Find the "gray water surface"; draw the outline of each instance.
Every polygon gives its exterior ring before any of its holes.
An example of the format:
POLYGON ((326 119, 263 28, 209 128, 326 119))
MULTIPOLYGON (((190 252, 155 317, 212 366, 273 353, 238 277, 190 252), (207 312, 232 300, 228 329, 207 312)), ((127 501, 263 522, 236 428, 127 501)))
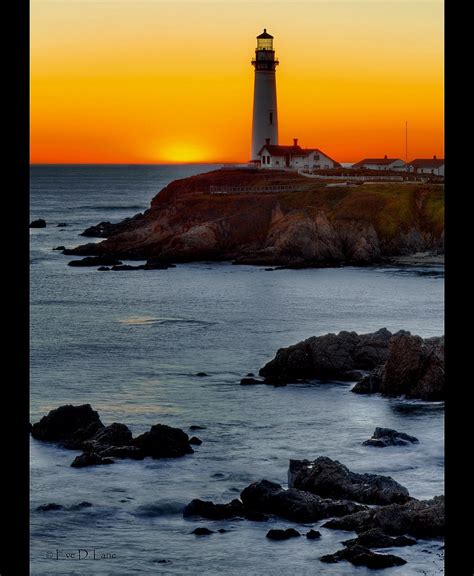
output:
MULTIPOLYGON (((350 268, 267 271, 258 267, 211 263, 187 264, 163 271, 99 272, 94 268, 71 268, 66 265, 71 258, 51 249, 59 245, 73 246, 90 240, 77 235, 86 227, 104 220, 117 221, 147 208, 154 194, 171 180, 211 169, 207 166, 31 167, 31 218, 46 218, 47 229, 31 229, 31 422, 63 403, 90 403, 99 412, 104 423, 123 422, 137 435, 158 422, 185 429, 194 423, 207 428, 196 432, 203 442, 190 457, 166 460, 122 461, 110 466, 76 469, 69 467, 77 452, 31 440, 31 574, 123 575, 146 574, 192 575, 362 575, 378 573, 344 563, 329 565, 320 563, 319 556, 336 551, 352 533, 321 529, 322 539, 310 542, 303 538, 282 542, 267 541, 265 534, 272 527, 295 527, 304 533, 310 527, 276 520, 265 523, 241 521, 184 521, 181 509, 193 498, 227 502, 253 481, 265 478, 286 485, 288 460, 328 455, 358 471, 388 474, 406 486, 413 497, 426 498, 443 493, 443 404, 352 395, 350 383, 310 384, 282 387, 239 387, 240 378, 259 369, 280 348, 308 337, 342 330, 373 331, 385 326, 392 331, 405 329, 425 337, 443 334, 443 278, 439 268, 432 268, 433 275, 420 275, 421 270, 397 268, 350 268), (419 437, 419 445, 379 449, 360 445, 379 426, 393 427, 419 437), (35 507, 52 501, 71 507, 84 500, 94 505, 80 510, 38 512, 35 507), (230 530, 203 539, 189 534, 197 525, 230 530), (89 559, 65 560, 65 553, 87 548, 89 559), (97 560, 90 559, 95 547, 97 560), (56 549, 63 559, 56 561, 56 549)), ((409 560, 407 565, 382 571, 385 575, 406 576, 443 573, 438 541, 420 541, 416 546, 387 550, 409 560)))

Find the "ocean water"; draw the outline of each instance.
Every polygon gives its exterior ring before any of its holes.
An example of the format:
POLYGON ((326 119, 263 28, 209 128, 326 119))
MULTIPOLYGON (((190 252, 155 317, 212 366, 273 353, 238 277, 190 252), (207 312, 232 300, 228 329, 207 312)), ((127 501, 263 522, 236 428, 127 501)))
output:
MULTIPOLYGON (((284 542, 269 542, 264 536, 271 527, 295 527, 303 532, 323 522, 304 526, 279 519, 267 522, 183 520, 182 508, 194 497, 222 502, 233 499, 251 482, 264 478, 286 485, 288 460, 328 455, 357 471, 389 474, 408 488, 412 497, 427 498, 443 493, 443 404, 352 395, 352 383, 306 384, 280 388, 239 385, 240 378, 259 369, 280 348, 310 336, 346 330, 406 329, 425 337, 443 334, 443 276, 437 268, 426 270, 381 267, 267 271, 258 267, 213 263, 193 263, 166 270, 101 273, 94 268, 68 268, 69 257, 51 249, 59 245, 71 247, 90 240, 77 235, 88 226, 104 220, 117 221, 147 208, 153 195, 172 180, 214 168, 206 165, 181 166, 31 167, 31 218, 45 218, 47 229, 31 229, 31 422, 63 403, 89 403, 100 413, 103 423, 124 422, 137 435, 159 422, 188 430, 193 423, 206 428, 195 432, 204 442, 189 457, 166 460, 123 461, 110 466, 74 469, 69 466, 77 453, 31 440, 31 575, 207 575, 212 576, 365 575, 378 573, 346 563, 321 564, 319 556, 336 551, 352 533, 323 529, 321 540, 296 539, 284 542), (377 425, 395 428, 417 436, 421 442, 413 447, 377 449, 361 446, 377 425), (229 532, 200 538, 189 533, 200 525, 229 532), (54 501, 66 509, 39 513, 37 506, 54 501), (93 505, 79 510, 68 509, 85 500, 93 505)), ((407 565, 382 571, 395 576, 443 574, 440 541, 420 541, 416 546, 387 550, 408 560, 407 565)))

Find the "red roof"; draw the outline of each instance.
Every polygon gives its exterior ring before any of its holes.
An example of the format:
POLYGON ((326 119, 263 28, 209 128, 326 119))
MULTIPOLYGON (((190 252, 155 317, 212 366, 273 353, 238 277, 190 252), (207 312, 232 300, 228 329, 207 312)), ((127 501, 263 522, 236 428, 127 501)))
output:
POLYGON ((410 162, 409 165, 415 168, 438 168, 444 165, 445 163, 444 159, 430 158, 432 159, 416 159, 410 162))
POLYGON ((402 161, 398 158, 389 158, 383 157, 385 158, 367 158, 356 163, 352 165, 353 168, 362 167, 365 165, 388 165, 394 163, 392 162, 402 161))
POLYGON ((287 154, 294 156, 299 156, 303 157, 315 152, 320 154, 326 157, 339 167, 340 165, 339 163, 320 150, 315 148, 308 148, 304 149, 297 145, 296 146, 292 145, 268 145, 266 144, 259 150, 258 155, 260 156, 265 148, 272 156, 283 156, 287 154))

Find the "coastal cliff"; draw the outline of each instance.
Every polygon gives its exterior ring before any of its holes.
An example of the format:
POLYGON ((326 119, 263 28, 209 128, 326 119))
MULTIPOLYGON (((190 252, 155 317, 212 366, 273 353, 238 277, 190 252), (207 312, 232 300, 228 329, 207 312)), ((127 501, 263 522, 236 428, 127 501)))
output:
POLYGON ((149 210, 116 224, 105 222, 86 230, 82 235, 107 238, 101 242, 86 244, 63 252, 72 255, 96 256, 108 255, 124 259, 154 259, 177 262, 208 260, 229 260, 239 263, 292 266, 320 266, 346 264, 365 265, 396 256, 404 256, 426 251, 442 252, 444 235, 444 189, 440 184, 393 182, 372 182, 359 185, 348 185, 308 178, 292 172, 266 171, 251 169, 224 168, 170 183, 154 197, 149 210), (279 191, 250 191, 221 194, 211 194, 211 187, 229 187, 286 187, 279 191))

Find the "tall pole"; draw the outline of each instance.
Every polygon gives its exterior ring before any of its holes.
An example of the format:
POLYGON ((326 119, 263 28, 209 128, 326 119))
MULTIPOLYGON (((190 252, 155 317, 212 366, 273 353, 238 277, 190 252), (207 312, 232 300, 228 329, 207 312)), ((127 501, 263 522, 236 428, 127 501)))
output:
POLYGON ((408 123, 406 120, 406 124, 405 129, 406 127, 405 134, 405 153, 406 163, 408 163, 408 128, 408 123))

